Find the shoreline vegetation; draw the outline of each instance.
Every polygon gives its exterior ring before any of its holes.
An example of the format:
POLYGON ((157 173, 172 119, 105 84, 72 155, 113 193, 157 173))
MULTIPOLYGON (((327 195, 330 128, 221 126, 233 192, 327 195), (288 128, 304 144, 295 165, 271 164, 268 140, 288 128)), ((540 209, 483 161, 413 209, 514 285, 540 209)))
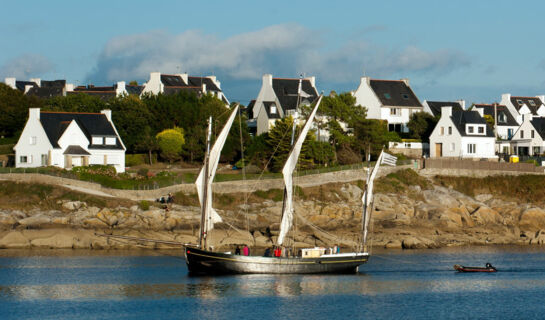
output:
MULTIPOLYGON (((480 178, 444 176, 425 177, 410 169, 401 169, 377 179, 371 238, 371 245, 377 248, 433 248, 470 245, 524 245, 545 244, 545 186, 542 175, 497 176, 480 178)), ((179 192, 174 194, 174 203, 167 211, 162 204, 145 200, 138 201, 87 194, 59 186, 8 181, 0 181, 0 249, 129 249, 142 248, 167 249, 173 247, 162 244, 116 240, 98 236, 95 234, 113 234, 194 244, 198 232, 200 213, 195 193, 179 192)), ((298 236, 292 240, 295 246, 334 246, 353 247, 358 240, 361 215, 362 180, 296 188, 296 203, 298 236)), ((265 191, 221 193, 216 195, 214 205, 225 219, 210 235, 212 245, 219 250, 232 250, 235 245, 245 243, 255 248, 271 247, 276 239, 280 220, 282 189, 273 189, 265 191)))

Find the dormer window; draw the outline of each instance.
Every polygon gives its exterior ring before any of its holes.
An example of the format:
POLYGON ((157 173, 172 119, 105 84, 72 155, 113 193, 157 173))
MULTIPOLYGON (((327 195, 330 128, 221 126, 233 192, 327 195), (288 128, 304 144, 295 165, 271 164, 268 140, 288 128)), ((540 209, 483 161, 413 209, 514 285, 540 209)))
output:
POLYGON ((384 93, 384 97, 387 99, 391 99, 391 97, 390 93, 384 93))
POLYGON ((92 137, 92 144, 95 145, 100 145, 104 144, 103 139, 103 137, 92 137))
POLYGON ((505 113, 502 112, 498 114, 498 123, 506 123, 507 121, 505 113))
POLYGON ((483 126, 479 126, 478 129, 478 133, 480 134, 484 134, 484 127, 483 126))
POLYGON ((270 113, 273 114, 277 114, 277 108, 275 104, 272 104, 270 107, 270 113))
POLYGON ((523 101, 519 99, 516 100, 519 105, 522 106, 523 105, 523 101))
POLYGON ((468 133, 474 133, 474 127, 472 126, 468 126, 468 133))
POLYGON ((105 144, 108 145, 115 145, 116 143, 116 138, 114 137, 106 137, 105 140, 105 144))
POLYGON ((529 100, 529 104, 534 107, 536 106, 535 102, 533 100, 529 100))
POLYGON ((402 98, 406 100, 410 99, 409 98, 409 95, 405 93, 403 95, 402 93, 402 98))

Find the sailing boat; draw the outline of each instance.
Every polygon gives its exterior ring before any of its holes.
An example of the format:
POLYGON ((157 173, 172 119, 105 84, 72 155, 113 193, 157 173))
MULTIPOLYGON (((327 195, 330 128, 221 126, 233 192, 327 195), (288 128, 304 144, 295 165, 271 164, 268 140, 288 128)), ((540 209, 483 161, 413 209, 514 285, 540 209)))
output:
MULTIPOLYGON (((369 225, 371 209, 373 180, 386 153, 382 152, 372 172, 368 173, 367 187, 362 199, 364 203, 364 212, 362 216, 362 236, 363 242, 358 252, 334 253, 323 248, 303 248, 297 256, 279 256, 275 257, 243 256, 226 252, 215 252, 208 247, 207 240, 208 233, 221 218, 212 207, 212 197, 211 186, 218 163, 220 154, 237 111, 238 106, 232 113, 211 150, 210 145, 211 120, 209 124, 207 142, 207 149, 204 166, 201 170, 196 183, 201 207, 201 221, 198 245, 184 245, 186 262, 190 273, 195 274, 280 274, 346 273, 352 273, 357 271, 359 266, 369 260, 369 254, 366 243, 367 231, 369 225)), ((292 225, 294 213, 293 200, 293 175, 303 143, 312 123, 322 99, 321 95, 292 147, 290 154, 282 171, 285 185, 284 200, 280 230, 276 246, 283 247, 286 236, 292 225)))

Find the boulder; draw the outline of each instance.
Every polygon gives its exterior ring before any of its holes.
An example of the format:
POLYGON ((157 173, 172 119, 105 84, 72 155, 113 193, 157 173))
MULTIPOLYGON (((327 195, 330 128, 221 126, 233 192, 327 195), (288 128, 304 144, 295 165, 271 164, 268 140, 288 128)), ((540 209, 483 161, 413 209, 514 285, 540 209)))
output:
POLYGON ((85 202, 77 201, 67 201, 62 204, 62 207, 68 210, 74 211, 86 206, 86 204, 85 202))
POLYGON ((28 248, 30 247, 30 243, 28 239, 19 231, 10 231, 12 232, 8 232, 5 236, 0 239, 0 248, 28 248))
POLYGON ((489 194, 478 194, 480 195, 476 195, 475 198, 476 200, 481 202, 485 202, 492 199, 493 197, 493 195, 489 194))
POLYGON ((530 208, 523 211, 520 218, 519 222, 519 226, 521 230, 535 232, 542 229, 545 229, 545 211, 539 208, 530 208))
POLYGON ((13 227, 17 222, 17 220, 12 216, 8 214, 4 213, 0 213, 0 229, 8 229, 13 227))
POLYGON ((38 215, 31 216, 27 218, 19 220, 18 222, 19 224, 28 228, 39 228, 47 224, 51 224, 51 218, 43 214, 36 214, 38 215))
POLYGON ((30 242, 33 247, 46 248, 66 249, 73 248, 74 244, 74 236, 67 234, 62 233, 58 234, 45 238, 40 238, 34 239, 30 242))
POLYGON ((389 240, 384 246, 385 248, 389 248, 398 249, 402 248, 402 242, 399 240, 389 240))
POLYGON ((474 221, 478 224, 482 225, 491 224, 500 224, 504 221, 503 220, 502 216, 496 211, 490 208, 485 206, 480 206, 475 212, 471 213, 471 216, 474 221))

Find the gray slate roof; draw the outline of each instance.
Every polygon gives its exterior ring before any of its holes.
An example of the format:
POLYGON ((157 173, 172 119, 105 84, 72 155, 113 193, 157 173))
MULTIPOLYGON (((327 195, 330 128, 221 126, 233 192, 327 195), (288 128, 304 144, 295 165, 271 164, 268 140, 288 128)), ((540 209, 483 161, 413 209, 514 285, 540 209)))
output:
POLYGON ((400 80, 378 80, 370 79, 370 85, 373 90, 380 100, 383 106, 406 107, 422 107, 420 102, 412 90, 404 81, 400 80))
POLYGON ((188 77, 189 85, 192 86, 202 87, 202 83, 206 85, 206 90, 208 91, 212 91, 221 92, 221 91, 212 80, 212 79, 205 77, 190 77, 192 76, 188 77))
POLYGON ((541 117, 537 117, 530 120, 530 122, 534 127, 543 140, 545 140, 545 118, 541 117))
POLYGON ((455 102, 437 101, 427 101, 428 106, 429 106, 434 117, 440 116, 441 114, 441 108, 444 107, 450 106, 452 107, 452 111, 463 111, 463 109, 459 102, 455 102))
POLYGON ((537 115, 537 111, 539 107, 543 104, 539 98, 535 97, 530 97, 512 96, 510 100, 511 100, 512 105, 513 104, 517 111, 519 111, 523 104, 526 104, 527 106, 530 110, 533 115, 537 115))
MULTIPOLYGON (((272 85, 276 95, 281 105, 277 107, 284 109, 283 110, 285 114, 287 110, 295 110, 297 105, 299 79, 293 79, 273 78, 272 85)), ((314 102, 318 97, 318 93, 309 80, 303 79, 302 82, 302 91, 303 91, 311 96, 308 99, 310 103, 314 102)))
POLYGON ((63 154, 66 155, 90 155, 90 153, 88 152, 80 146, 78 145, 71 145, 67 147, 63 154))
POLYGON ((486 137, 495 137, 493 129, 488 126, 485 119, 476 111, 467 111, 453 111, 451 118, 454 124, 459 132, 462 136, 480 136, 473 134, 467 134, 465 128, 467 124, 486 124, 486 137))
POLYGON ((104 114, 100 113, 80 113, 58 112, 54 112, 40 111, 40 120, 50 142, 54 148, 60 148, 58 141, 70 123, 71 123, 74 119, 89 141, 92 141, 92 136, 103 136, 116 137, 116 145, 100 146, 96 146, 90 145, 89 148, 98 149, 123 149, 120 138, 117 135, 113 127, 104 114))
MULTIPOLYGON (((518 122, 515 119, 508 110, 506 106, 502 105, 496 105, 496 110, 498 117, 498 121, 497 126, 519 126, 518 122), (503 114, 506 120, 505 122, 500 121, 502 117, 500 116, 503 114)), ((483 109, 483 114, 491 116, 493 119, 495 115, 494 105, 490 104, 475 104, 474 107, 483 109)))

